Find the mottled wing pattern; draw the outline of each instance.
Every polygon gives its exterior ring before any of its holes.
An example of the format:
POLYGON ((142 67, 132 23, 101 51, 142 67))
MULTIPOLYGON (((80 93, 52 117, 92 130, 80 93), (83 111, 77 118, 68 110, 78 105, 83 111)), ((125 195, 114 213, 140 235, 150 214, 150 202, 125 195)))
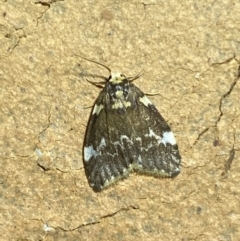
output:
POLYGON ((106 97, 105 89, 103 89, 96 102, 89 121, 85 138, 84 151, 84 160, 85 172, 90 185, 95 191, 99 191, 114 182, 128 175, 128 170, 133 161, 131 157, 128 157, 127 153, 128 151, 119 146, 119 142, 125 142, 125 140, 121 139, 121 133, 126 127, 124 122, 123 115, 119 114, 116 110, 109 108, 109 104, 106 97))
POLYGON ((174 177, 180 173, 180 167, 181 157, 173 134, 169 126, 154 106, 141 90, 125 79, 117 82, 107 82, 96 101, 89 121, 86 133, 84 147, 84 162, 85 170, 90 186, 96 191, 100 191, 114 182, 127 176, 131 170, 137 171, 141 173, 155 176, 168 177, 174 177))

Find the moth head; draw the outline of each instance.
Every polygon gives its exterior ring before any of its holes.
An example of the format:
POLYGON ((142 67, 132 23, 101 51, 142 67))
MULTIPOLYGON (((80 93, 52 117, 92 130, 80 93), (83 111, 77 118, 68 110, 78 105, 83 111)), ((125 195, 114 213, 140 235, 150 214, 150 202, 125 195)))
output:
POLYGON ((82 57, 81 58, 91 62, 99 65, 105 68, 109 71, 110 75, 108 79, 106 79, 106 81, 111 83, 114 84, 118 84, 124 81, 125 80, 126 80, 129 82, 135 81, 134 80, 139 78, 142 74, 144 72, 142 72, 137 75, 133 77, 129 77, 127 78, 124 74, 117 72, 116 73, 111 71, 111 69, 105 65, 100 63, 93 60, 88 59, 84 57, 77 55, 78 57, 82 57))
POLYGON ((109 77, 108 81, 114 84, 117 84, 122 82, 122 81, 127 79, 126 76, 121 73, 111 73, 111 75, 109 77))

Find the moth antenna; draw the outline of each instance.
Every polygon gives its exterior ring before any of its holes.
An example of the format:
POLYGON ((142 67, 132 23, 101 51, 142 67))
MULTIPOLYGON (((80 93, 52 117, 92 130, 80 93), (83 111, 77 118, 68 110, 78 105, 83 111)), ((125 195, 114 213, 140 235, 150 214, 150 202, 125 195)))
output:
POLYGON ((111 69, 105 65, 93 60, 91 60, 87 58, 77 55, 75 56, 77 56, 88 61, 99 65, 106 68, 109 72, 111 75, 111 69))
POLYGON ((135 76, 133 77, 128 77, 128 79, 131 83, 132 82, 137 79, 141 77, 142 76, 144 72, 143 71, 141 72, 135 76))

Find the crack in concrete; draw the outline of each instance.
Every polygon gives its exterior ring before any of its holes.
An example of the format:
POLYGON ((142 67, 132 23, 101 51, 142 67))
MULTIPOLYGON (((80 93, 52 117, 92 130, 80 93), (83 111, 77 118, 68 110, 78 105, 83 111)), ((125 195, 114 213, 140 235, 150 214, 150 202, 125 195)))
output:
POLYGON ((93 225, 101 223, 101 219, 109 218, 114 216, 120 212, 124 211, 126 212, 130 210, 132 210, 139 209, 138 205, 131 205, 127 207, 124 207, 120 209, 115 212, 101 216, 99 219, 99 220, 94 221, 86 223, 84 223, 74 228, 70 229, 66 229, 62 227, 59 226, 55 227, 51 226, 51 228, 56 229, 58 228, 59 229, 65 232, 69 232, 74 231, 81 228, 86 226, 93 225))
POLYGON ((230 170, 231 166, 233 160, 235 155, 235 151, 234 146, 229 153, 230 154, 228 159, 225 164, 225 172, 228 172, 230 170))
POLYGON ((197 143, 201 137, 203 135, 212 127, 208 127, 206 128, 198 134, 198 136, 193 144, 193 146, 197 144, 197 143))
MULTIPOLYGON (((51 111, 49 111, 49 114, 47 118, 48 122, 46 127, 41 131, 39 133, 37 137, 38 139, 38 143, 41 143, 42 144, 40 136, 50 127, 51 122, 50 117, 51 119, 51 111)), ((36 146, 35 153, 37 149, 39 153, 40 151, 41 153, 41 155, 40 153, 37 161, 37 165, 45 172, 50 171, 51 169, 46 167, 41 164, 40 165, 39 159, 41 159, 42 153, 41 149, 40 149, 37 147, 36 146)))
MULTIPOLYGON (((235 56, 234 57, 227 60, 222 63, 218 63, 221 64, 227 63, 234 59, 239 63, 236 79, 235 77, 234 81, 231 84, 229 88, 221 97, 219 101, 219 111, 220 113, 214 125, 206 128, 200 133, 199 134, 196 140, 193 145, 195 145, 204 134, 211 128, 215 128, 217 132, 217 137, 213 144, 216 146, 221 144, 221 141, 219 140, 218 133, 218 124, 221 120, 221 119, 224 114, 222 109, 223 101, 231 94, 233 90, 240 78, 240 65, 239 61, 235 59, 235 56)), ((235 133, 235 129, 234 132, 234 140, 233 145, 230 151, 229 152, 229 156, 224 165, 224 169, 221 175, 224 178, 226 178, 231 168, 232 163, 235 157, 235 153, 236 149, 234 147, 235 142, 236 138, 235 133)))
MULTIPOLYGON (((220 113, 214 125, 206 128, 198 134, 198 136, 193 144, 194 145, 196 145, 199 140, 210 128, 214 128, 217 129, 217 126, 219 122, 220 122, 223 115, 222 106, 224 99, 230 95, 237 83, 240 78, 240 66, 239 64, 237 75, 236 77, 230 86, 226 93, 224 93, 221 97, 219 101, 219 109, 220 113)), ((229 62, 233 59, 234 59, 238 62, 235 58, 235 56, 231 58, 230 58, 225 61, 221 63, 214 64, 212 65, 217 65, 224 64, 229 62)), ((218 141, 219 141, 219 139, 215 140, 218 141)))
POLYGON ((117 214, 120 212, 124 211, 128 212, 127 211, 135 209, 139 209, 139 207, 137 206, 130 205, 130 206, 123 208, 120 209, 115 212, 101 216, 100 219, 102 219, 115 216, 117 214))
POLYGON ((51 120, 51 111, 49 111, 48 119, 47 117, 48 122, 47 126, 40 132, 39 131, 38 138, 38 142, 41 143, 40 136, 42 134, 50 127, 51 122, 50 118, 51 120))
POLYGON ((9 30, 8 33, 4 36, 5 38, 14 39, 15 36, 17 36, 17 38, 15 42, 12 46, 8 48, 8 52, 12 53, 13 50, 18 46, 19 46, 20 40, 21 38, 26 37, 27 37, 23 29, 24 28, 18 28, 5 17, 7 17, 7 13, 5 12, 4 11, 3 16, 5 20, 15 31, 15 33, 11 33, 9 30), (20 34, 19 32, 21 29, 22 33, 20 34))
POLYGON ((222 104, 225 98, 229 96, 237 83, 240 77, 240 65, 239 65, 237 77, 235 78, 228 91, 224 94, 223 95, 220 99, 219 104, 219 109, 220 113, 219 117, 215 123, 215 126, 217 126, 217 125, 220 121, 223 115, 222 108, 222 104))
MULTIPOLYGON (((240 78, 240 66, 239 64, 237 75, 230 87, 228 91, 220 98, 219 108, 220 114, 218 119, 215 124, 216 128, 222 117, 223 116, 222 105, 224 99, 229 96, 236 85, 238 81, 240 78)), ((227 176, 229 170, 230 170, 232 162, 233 162, 235 155, 235 150, 234 146, 236 138, 235 135, 235 129, 234 131, 234 137, 233 146, 231 150, 229 152, 229 157, 225 163, 224 168, 224 172, 223 170, 222 176, 227 176)))
POLYGON ((37 17, 37 27, 38 25, 39 20, 43 17, 46 12, 50 9, 51 5, 52 4, 56 2, 65 1, 63 0, 52 0, 48 1, 38 1, 34 3, 37 4, 41 5, 45 7, 47 7, 47 9, 43 11, 39 17, 37 17))
POLYGON ((229 152, 229 156, 224 165, 224 169, 222 173, 223 178, 226 178, 228 176, 228 172, 230 171, 232 163, 235 157, 235 151, 238 151, 238 149, 235 149, 235 142, 236 138, 235 131, 234 132, 234 142, 232 148, 229 152))
POLYGON ((51 4, 62 1, 65 1, 63 0, 51 0, 47 1, 39 1, 35 2, 35 4, 39 4, 44 6, 48 6, 50 9, 51 4))
POLYGON ((38 161, 37 164, 44 172, 50 171, 52 169, 48 168, 47 168, 39 163, 38 161))

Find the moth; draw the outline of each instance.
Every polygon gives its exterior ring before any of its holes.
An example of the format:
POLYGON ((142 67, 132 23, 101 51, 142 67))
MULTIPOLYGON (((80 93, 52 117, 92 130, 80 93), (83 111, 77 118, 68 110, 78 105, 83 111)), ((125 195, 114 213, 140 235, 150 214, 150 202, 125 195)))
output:
POLYGON ((112 184, 128 176, 131 171, 135 171, 140 173, 157 177, 175 177, 181 172, 181 158, 175 138, 168 124, 145 94, 137 87, 133 83, 134 80, 140 77, 140 75, 133 77, 127 77, 121 73, 112 73, 110 68, 100 63, 81 57, 84 59, 104 67, 110 72, 110 77, 106 78, 104 83, 99 83, 94 85, 103 84, 102 89, 96 100, 89 119, 84 141, 83 154, 85 173, 89 183, 93 190, 98 192, 106 188, 112 184))

